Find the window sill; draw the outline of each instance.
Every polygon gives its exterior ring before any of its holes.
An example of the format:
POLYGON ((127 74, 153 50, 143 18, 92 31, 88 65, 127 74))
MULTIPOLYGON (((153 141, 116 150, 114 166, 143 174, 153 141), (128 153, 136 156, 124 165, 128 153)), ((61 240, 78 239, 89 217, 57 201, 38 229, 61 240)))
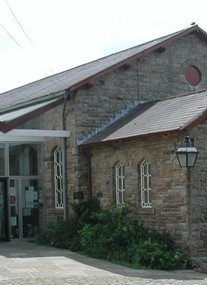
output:
POLYGON ((156 213, 155 212, 154 208, 141 208, 139 209, 138 209, 137 213, 140 214, 146 215, 144 214, 149 215, 156 213))

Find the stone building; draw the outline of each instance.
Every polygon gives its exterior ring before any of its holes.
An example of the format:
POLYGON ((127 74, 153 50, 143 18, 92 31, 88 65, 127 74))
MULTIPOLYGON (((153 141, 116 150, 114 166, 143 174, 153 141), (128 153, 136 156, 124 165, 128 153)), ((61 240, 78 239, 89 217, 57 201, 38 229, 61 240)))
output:
POLYGON ((71 203, 80 199, 86 199, 92 196, 99 196, 102 205, 127 205, 133 217, 161 231, 166 229, 181 248, 186 249, 191 256, 205 253, 207 244, 207 220, 206 167, 207 149, 205 142, 207 127, 207 49, 207 33, 196 25, 186 29, 108 56, 26 85, 4 93, 0 95, 0 147, 0 197, 1 209, 0 216, 1 222, 0 239, 22 238, 30 236, 34 231, 44 227, 49 221, 61 218, 67 219, 71 203), (187 133, 194 139, 199 155, 194 168, 180 168, 175 152, 187 133))

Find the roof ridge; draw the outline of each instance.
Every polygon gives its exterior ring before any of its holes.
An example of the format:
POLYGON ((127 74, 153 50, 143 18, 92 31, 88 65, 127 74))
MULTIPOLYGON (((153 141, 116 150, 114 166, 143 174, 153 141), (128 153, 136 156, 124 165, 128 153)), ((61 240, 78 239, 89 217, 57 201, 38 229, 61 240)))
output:
POLYGON ((54 77, 58 77, 58 76, 67 72, 70 71, 77 69, 102 60, 110 57, 116 55, 132 50, 145 45, 147 46, 150 43, 152 43, 165 38, 173 37, 174 35, 178 35, 178 34, 193 28, 196 30, 195 27, 197 27, 202 32, 206 34, 207 36, 207 33, 196 25, 193 26, 189 27, 188 27, 173 33, 168 34, 143 43, 124 49, 114 53, 109 54, 100 58, 95 59, 91 61, 83 63, 83 64, 75 66, 71 68, 52 74, 45 77, 40 78, 36 80, 25 84, 6 91, 1 93, 0 92, 0 96, 7 93, 18 89, 24 87, 28 86, 32 84, 37 83, 44 80, 54 77))
POLYGON ((28 102, 35 99, 56 94, 64 91, 70 89, 71 91, 75 91, 87 84, 91 84, 100 77, 121 67, 130 66, 134 61, 155 51, 160 48, 164 47, 164 48, 171 44, 180 38, 192 33, 197 32, 197 35, 207 42, 207 34, 196 25, 192 26, 170 34, 161 37, 129 48, 94 60, 83 64, 37 80, 4 92, 0 94, 1 104, 1 110, 9 107, 12 105, 18 105, 19 103, 28 102))

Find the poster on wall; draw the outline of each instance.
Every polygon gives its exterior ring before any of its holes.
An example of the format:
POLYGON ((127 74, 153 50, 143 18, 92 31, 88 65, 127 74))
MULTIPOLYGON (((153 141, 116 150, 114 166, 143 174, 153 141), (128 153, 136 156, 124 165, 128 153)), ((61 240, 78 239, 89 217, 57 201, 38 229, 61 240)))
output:
POLYGON ((29 187, 29 189, 27 188, 28 190, 25 191, 25 204, 26 208, 33 208, 33 193, 34 187, 29 187))
POLYGON ((11 205, 15 205, 16 203, 16 188, 14 187, 10 187, 9 191, 10 197, 10 203, 11 205))
POLYGON ((15 216, 11 217, 11 226, 17 226, 17 218, 18 217, 15 216))

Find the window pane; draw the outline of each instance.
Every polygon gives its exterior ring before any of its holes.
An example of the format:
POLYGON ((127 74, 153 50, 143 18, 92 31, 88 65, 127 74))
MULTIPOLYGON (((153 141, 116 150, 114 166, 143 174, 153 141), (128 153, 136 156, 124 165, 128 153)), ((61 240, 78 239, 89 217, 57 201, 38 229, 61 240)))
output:
POLYGON ((40 163, 40 159, 37 158, 40 157, 40 145, 38 144, 27 144, 17 143, 15 144, 10 144, 9 147, 9 165, 10 175, 38 175, 38 169, 40 168, 38 164, 40 163))
POLYGON ((116 203, 117 205, 125 203, 124 202, 124 198, 123 194, 125 189, 124 188, 124 166, 122 164, 118 163, 116 166, 115 170, 116 176, 115 175, 116 181, 116 203))
POLYGON ((0 176, 4 176, 6 175, 5 172, 5 158, 4 154, 5 146, 4 144, 0 144, 0 176))
POLYGON ((141 203, 142 207, 152 207, 151 198, 151 172, 150 165, 148 161, 144 161, 141 165, 140 167, 141 171, 141 203))
POLYGON ((56 208, 63 208, 63 182, 62 165, 62 152, 60 148, 58 147, 57 147, 54 152, 54 165, 55 189, 55 204, 56 208))
POLYGON ((144 189, 147 189, 147 181, 148 177, 146 176, 144 176, 144 186, 143 184, 144 189))
POLYGON ((146 189, 144 192, 144 202, 147 203, 148 203, 148 191, 146 189))

